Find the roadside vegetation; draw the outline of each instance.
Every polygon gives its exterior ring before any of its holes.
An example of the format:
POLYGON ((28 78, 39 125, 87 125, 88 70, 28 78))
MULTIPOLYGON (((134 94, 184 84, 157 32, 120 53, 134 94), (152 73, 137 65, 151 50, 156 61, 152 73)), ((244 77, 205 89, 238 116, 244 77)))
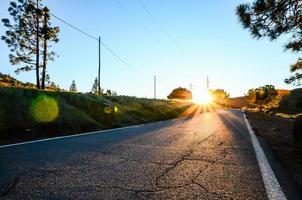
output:
POLYGON ((265 139, 272 150, 276 158, 277 158, 296 184, 300 191, 302 190, 302 111, 302 88, 291 90, 276 89, 273 85, 265 85, 257 88, 252 88, 242 97, 229 98, 228 93, 220 89, 212 91, 213 100, 216 105, 226 108, 230 108, 245 109, 249 120, 256 134, 260 137, 265 139))
POLYGON ((276 89, 272 86, 265 86, 257 88, 250 89, 246 95, 246 102, 249 102, 243 107, 247 112, 247 116, 256 135, 265 139, 271 148, 275 156, 291 176, 299 189, 302 190, 302 150, 301 146, 302 142, 301 136, 302 130, 297 130, 297 126, 302 125, 300 118, 302 117, 302 89, 286 90, 282 90, 276 89), (300 120, 298 125, 298 120, 300 120))
POLYGON ((278 116, 285 118, 290 118, 294 119, 302 114, 302 88, 299 88, 291 90, 283 90, 275 89, 274 86, 268 85, 249 90, 245 97, 248 104, 245 105, 244 108, 253 111, 260 111, 271 115, 278 116))
POLYGON ((33 89, 6 87, 0 87, 0 133, 1 143, 6 143, 12 141, 17 141, 48 137, 92 131, 120 127, 137 124, 146 123, 175 118, 185 111, 191 104, 187 102, 168 100, 157 100, 124 96, 99 96, 92 94, 82 94, 73 92, 45 91, 33 89))

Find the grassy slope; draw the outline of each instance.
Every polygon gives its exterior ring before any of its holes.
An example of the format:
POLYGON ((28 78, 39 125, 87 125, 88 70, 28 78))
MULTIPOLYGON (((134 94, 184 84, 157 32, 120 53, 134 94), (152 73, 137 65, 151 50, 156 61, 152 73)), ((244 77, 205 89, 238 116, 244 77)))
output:
POLYGON ((239 97, 229 98, 227 101, 227 105, 231 107, 232 108, 238 108, 249 107, 251 106, 251 102, 247 100, 248 99, 244 96, 239 97))
MULTIPOLYGON (((23 140, 46 137, 97 130, 119 127, 130 125, 169 119, 177 117, 191 105, 185 102, 161 100, 154 100, 122 96, 111 97, 99 96, 84 94, 78 94, 66 92, 56 92, 42 91, 33 89, 9 88, 0 88, 0 139, 4 143, 12 139, 23 140), (38 98, 45 95, 49 98, 53 99, 57 102, 59 110, 59 114, 53 121, 45 123, 37 122, 34 117, 33 108, 38 98)), ((41 113, 43 116, 48 114, 41 113)))

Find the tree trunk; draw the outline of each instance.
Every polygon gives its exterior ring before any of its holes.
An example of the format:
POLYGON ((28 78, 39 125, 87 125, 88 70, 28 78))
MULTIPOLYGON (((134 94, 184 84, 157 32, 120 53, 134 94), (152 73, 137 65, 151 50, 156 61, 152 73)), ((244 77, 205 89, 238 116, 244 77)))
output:
POLYGON ((44 42, 43 59, 43 63, 42 80, 42 89, 45 89, 45 85, 46 73, 47 55, 47 39, 48 41, 47 34, 47 30, 48 26, 47 28, 48 19, 46 11, 44 14, 44 42))
POLYGON ((36 8, 36 85, 38 89, 40 89, 40 85, 39 70, 39 52, 40 54, 39 49, 39 0, 37 0, 36 3, 37 3, 36 8))

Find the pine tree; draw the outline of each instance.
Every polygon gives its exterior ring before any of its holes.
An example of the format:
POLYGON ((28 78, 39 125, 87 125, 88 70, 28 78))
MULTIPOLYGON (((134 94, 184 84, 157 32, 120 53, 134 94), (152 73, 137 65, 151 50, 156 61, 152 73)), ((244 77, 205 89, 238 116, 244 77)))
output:
MULTIPOLYGON (((54 52, 47 52, 47 48, 45 48, 45 41, 47 47, 47 41, 57 42, 59 29, 57 26, 53 28, 49 26, 49 17, 48 19, 46 28, 43 18, 47 19, 46 13, 49 12, 47 8, 41 9, 41 5, 38 0, 36 0, 36 4, 29 0, 18 0, 18 2, 11 1, 9 6, 8 11, 12 18, 13 22, 6 18, 2 20, 4 26, 8 29, 5 33, 5 35, 1 37, 7 44, 11 52, 9 55, 10 62, 14 65, 19 65, 15 72, 18 73, 22 71, 27 71, 36 70, 36 84, 37 88, 40 88, 39 68, 41 67, 40 58, 40 51, 43 52, 43 55, 49 55, 49 60, 53 60, 54 52), (42 50, 43 46, 44 47, 43 51, 42 50)), ((42 83, 45 85, 46 62, 47 56, 44 56, 44 60, 45 66, 43 69, 42 76, 43 74, 42 83)))
MULTIPOLYGON (((242 4, 237 7, 237 14, 244 28, 248 29, 251 33, 253 37, 258 38, 267 37, 271 39, 271 40, 275 40, 282 35, 289 35, 289 41, 284 48, 294 51, 292 52, 302 52, 302 19, 301 15, 302 11, 302 0, 254 0, 254 3, 248 3, 242 4)), ((300 57, 297 62, 290 67, 290 72, 296 72, 296 75, 292 76, 285 80, 286 83, 297 83, 299 86, 299 82, 302 78, 302 73, 298 73, 299 70, 302 70, 302 61, 300 57)))
POLYGON ((53 42, 57 43, 59 41, 58 36, 59 31, 60 31, 59 27, 51 27, 50 24, 50 20, 49 9, 46 7, 44 7, 42 11, 43 11, 43 21, 44 19, 42 32, 43 38, 43 61, 42 78, 41 85, 43 90, 45 88, 45 84, 47 77, 46 70, 47 66, 47 61, 50 60, 54 60, 54 56, 57 54, 54 51, 48 52, 49 46, 50 43, 53 42))
MULTIPOLYGON (((98 95, 99 95, 98 82, 98 78, 95 78, 91 91, 93 94, 98 95)), ((103 90, 102 87, 100 92, 102 95, 103 91, 103 90)))
POLYGON ((71 92, 77 92, 77 90, 75 80, 73 80, 69 90, 71 92))

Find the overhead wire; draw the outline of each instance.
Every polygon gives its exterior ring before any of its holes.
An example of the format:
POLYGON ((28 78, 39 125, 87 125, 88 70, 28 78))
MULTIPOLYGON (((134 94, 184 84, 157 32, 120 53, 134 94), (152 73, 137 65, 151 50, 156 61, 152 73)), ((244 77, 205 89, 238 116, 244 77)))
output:
MULTIPOLYGON (((123 64, 127 67, 140 74, 144 74, 143 73, 131 65, 124 59, 122 58, 106 44, 102 41, 100 41, 101 45, 113 56, 117 59, 123 64)), ((97 41, 99 41, 100 40, 96 37, 83 30, 72 24, 61 18, 50 12, 49 13, 49 14, 58 20, 72 28, 77 31, 88 37, 97 41)), ((133 18, 135 18, 130 12, 125 9, 126 12, 133 18)), ((155 17, 149 12, 148 12, 151 17, 152 15, 153 20, 156 21, 157 21, 155 17)), ((118 0, 115 0, 122 8, 123 6, 118 0)), ((165 83, 162 80, 157 78, 157 80, 161 82, 161 83, 165 83)), ((141 3, 141 4, 144 8, 147 11, 146 7, 141 3)), ((164 31, 166 29, 162 26, 161 26, 164 31)), ((145 27, 147 31, 149 29, 145 27)), ((165 32, 169 34, 166 30, 165 32)), ((30 2, 34 3, 31 1, 30 1, 30 2)), ((160 25, 159 22, 158 24, 160 25)))
POLYGON ((136 0, 138 3, 142 8, 150 17, 154 22, 156 24, 157 24, 160 29, 166 34, 179 50, 180 51, 182 52, 180 53, 183 53, 183 49, 179 43, 171 33, 163 26, 151 12, 145 5, 141 0, 136 0))

